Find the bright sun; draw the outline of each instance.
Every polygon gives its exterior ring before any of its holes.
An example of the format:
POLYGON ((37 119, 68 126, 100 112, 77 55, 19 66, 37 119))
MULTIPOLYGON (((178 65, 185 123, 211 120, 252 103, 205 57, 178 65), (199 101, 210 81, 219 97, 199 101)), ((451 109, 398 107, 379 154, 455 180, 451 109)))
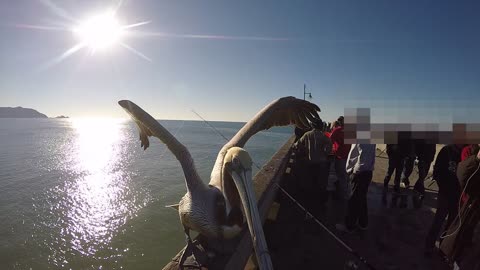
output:
POLYGON ((89 48, 93 51, 106 49, 111 47, 111 46, 121 42, 122 37, 125 31, 125 27, 120 24, 116 18, 114 12, 107 12, 102 14, 98 14, 89 18, 73 29, 74 34, 76 35, 82 45, 89 48))

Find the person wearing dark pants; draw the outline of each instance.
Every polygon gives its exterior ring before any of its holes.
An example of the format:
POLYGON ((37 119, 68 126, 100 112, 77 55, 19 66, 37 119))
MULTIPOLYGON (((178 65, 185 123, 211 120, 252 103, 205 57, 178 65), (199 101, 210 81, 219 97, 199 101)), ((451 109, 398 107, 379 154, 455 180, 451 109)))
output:
POLYGON ((388 169, 386 175, 384 179, 384 187, 382 197, 383 202, 386 203, 386 198, 388 190, 388 185, 392 176, 395 172, 394 184, 394 188, 395 192, 399 192, 400 186, 400 180, 403 168, 403 158, 402 151, 400 151, 398 144, 387 144, 386 150, 388 157, 388 169))
POLYGON ((431 166, 431 164, 434 159, 436 151, 436 144, 430 144, 425 140, 416 140, 414 149, 418 162, 417 166, 418 168, 418 178, 414 185, 414 189, 415 193, 412 197, 414 206, 415 208, 419 208, 422 206, 425 195, 425 189, 424 182, 427 176, 431 166))
POLYGON ((333 145, 333 151, 334 157, 333 159, 335 171, 337 179, 338 187, 340 190, 341 198, 343 201, 347 201, 349 197, 350 190, 348 183, 347 175, 346 170, 346 164, 351 145, 344 143, 344 117, 340 116, 335 123, 337 123, 331 133, 330 138, 333 145))
POLYGON ((458 206, 460 195, 460 185, 457 178, 456 172, 458 163, 460 162, 462 145, 456 144, 450 144, 441 149, 437 157, 434 167, 433 176, 439 186, 437 201, 437 210, 435 214, 434 219, 425 241, 425 255, 430 256, 435 247, 435 243, 439 236, 446 217, 448 216, 447 222, 444 227, 447 229, 456 217, 458 212, 458 206))
POLYGON ((430 144, 422 140, 415 144, 415 151, 418 161, 418 178, 414 186, 414 190, 424 196, 425 192, 424 181, 427 176, 430 169, 431 164, 434 159, 436 151, 436 144, 430 144))
POLYGON ((368 226, 368 219, 367 196, 368 188, 371 182, 372 178, 372 171, 363 171, 356 174, 351 175, 352 179, 351 182, 353 186, 352 189, 352 195, 348 203, 348 213, 345 219, 345 225, 350 231, 358 224, 359 228, 366 229, 368 226))
POLYGON ((405 184, 406 189, 407 188, 411 185, 410 184, 409 178, 413 171, 414 166, 416 157, 415 152, 415 147, 414 142, 411 138, 405 137, 407 138, 403 139, 399 142, 399 146, 402 152, 403 160, 403 168, 400 181, 405 184))
POLYGON ((331 152, 332 148, 332 144, 330 140, 323 132, 323 123, 321 119, 315 119, 311 124, 313 129, 307 132, 296 142, 294 146, 298 151, 300 153, 304 153, 305 157, 307 172, 306 177, 307 185, 311 187, 309 191, 310 195, 308 196, 312 201, 311 208, 319 209, 320 215, 325 215, 325 205, 328 199, 327 187, 329 170, 328 156, 331 152))
POLYGON ((348 207, 345 219, 345 224, 336 224, 336 228, 340 231, 351 232, 357 227, 363 230, 367 229, 368 225, 368 213, 367 196, 368 188, 372 179, 375 160, 375 144, 353 144, 348 156, 346 169, 353 186, 352 190, 352 194, 348 202, 348 207))
POLYGON ((310 198, 315 199, 315 203, 319 202, 321 206, 325 205, 328 199, 328 195, 327 188, 329 169, 329 162, 320 162, 322 163, 311 164, 307 165, 308 177, 310 177, 309 181, 312 187, 311 192, 313 196, 310 198))

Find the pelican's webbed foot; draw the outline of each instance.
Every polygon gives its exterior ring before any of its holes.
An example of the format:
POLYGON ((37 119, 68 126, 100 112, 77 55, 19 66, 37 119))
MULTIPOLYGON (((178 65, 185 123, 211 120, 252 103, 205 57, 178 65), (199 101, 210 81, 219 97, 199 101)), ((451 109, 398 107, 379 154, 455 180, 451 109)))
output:
POLYGON ((189 234, 189 229, 184 227, 184 230, 186 238, 186 246, 182 252, 181 256, 179 260, 179 267, 180 269, 184 269, 184 264, 186 260, 190 254, 193 254, 193 250, 195 247, 189 234))

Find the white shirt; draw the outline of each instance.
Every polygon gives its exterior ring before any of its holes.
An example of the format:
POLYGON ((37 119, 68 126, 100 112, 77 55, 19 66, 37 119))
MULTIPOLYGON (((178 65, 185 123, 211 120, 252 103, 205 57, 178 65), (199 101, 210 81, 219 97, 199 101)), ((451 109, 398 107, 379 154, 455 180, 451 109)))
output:
POLYGON ((348 174, 361 172, 364 171, 374 171, 374 166, 376 154, 376 144, 352 144, 348 157, 346 166, 346 170, 348 174))

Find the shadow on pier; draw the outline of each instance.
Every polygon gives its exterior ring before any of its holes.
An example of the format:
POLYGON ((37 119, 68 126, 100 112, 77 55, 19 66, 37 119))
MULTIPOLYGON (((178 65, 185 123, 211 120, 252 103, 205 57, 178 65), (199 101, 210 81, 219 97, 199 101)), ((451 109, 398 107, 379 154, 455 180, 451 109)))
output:
MULTIPOLYGON (((429 188, 423 204, 418 210, 414 206, 409 195, 407 208, 392 207, 390 204, 391 194, 388 194, 387 205, 382 202, 383 181, 388 165, 388 159, 385 153, 378 150, 373 178, 368 193, 369 225, 368 230, 347 234, 338 233, 334 225, 343 221, 345 207, 341 200, 330 198, 325 209, 320 208, 320 200, 318 192, 305 181, 304 170, 291 151, 293 137, 280 149, 255 177, 254 184, 259 204, 259 212, 264 222, 264 229, 274 269, 345 269, 346 264, 355 262, 359 269, 369 269, 312 218, 308 215, 278 187, 282 188, 324 224, 333 234, 344 242, 360 256, 366 259, 373 269, 391 270, 450 269, 440 256, 436 254, 429 258, 424 257, 424 241, 433 219, 436 206, 437 185, 430 180, 425 182, 429 188)), ((213 241, 197 237, 196 242, 198 249, 187 261, 184 269, 256 269, 255 258, 248 229, 244 228, 243 232, 237 238, 227 241, 213 241)), ((474 246, 466 256, 476 262, 480 256, 478 252, 479 248, 474 246)), ((180 252, 164 269, 179 269, 178 262, 180 252)), ((410 178, 413 183, 416 179, 417 175, 415 170, 410 178)), ((479 243, 479 239, 474 239, 474 243, 479 243)))
MULTIPOLYGON (((431 258, 425 258, 423 254, 424 240, 432 221, 436 204, 436 184, 432 185, 433 190, 429 190, 422 208, 414 209, 410 196, 407 208, 391 207, 390 202, 390 192, 387 205, 382 203, 383 181, 388 164, 388 159, 381 155, 376 160, 374 175, 368 194, 369 220, 369 227, 367 231, 359 231, 348 234, 343 234, 336 231, 335 224, 343 221, 344 210, 341 200, 330 198, 327 204, 326 212, 319 208, 319 198, 315 196, 315 191, 303 182, 302 167, 292 159, 291 168, 291 173, 286 175, 282 183, 285 190, 325 225, 329 229, 366 260, 376 269, 450 269, 440 257, 435 255, 431 258)), ((344 265, 349 262, 356 262, 360 269, 368 269, 312 219, 307 216, 296 204, 280 191, 276 202, 280 205, 278 213, 274 221, 268 219, 265 225, 265 230, 275 269, 344 269, 344 265)), ((413 172, 411 179, 416 179, 417 175, 413 172)), ((377 155, 382 153, 378 150, 377 155)))

